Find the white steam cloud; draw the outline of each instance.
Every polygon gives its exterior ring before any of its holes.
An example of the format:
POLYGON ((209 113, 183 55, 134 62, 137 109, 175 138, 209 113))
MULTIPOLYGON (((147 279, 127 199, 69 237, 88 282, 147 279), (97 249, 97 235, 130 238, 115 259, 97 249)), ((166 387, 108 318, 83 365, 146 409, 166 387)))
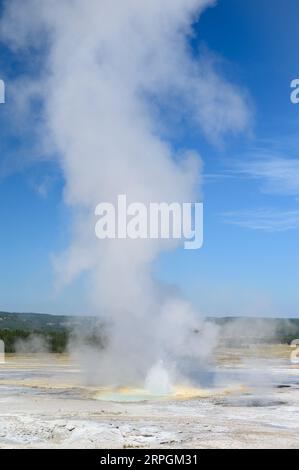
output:
POLYGON ((126 194, 129 202, 178 202, 195 201, 199 190, 201 159, 195 152, 175 152, 165 137, 167 130, 162 116, 174 110, 185 121, 190 121, 210 139, 218 143, 225 133, 244 131, 249 123, 249 111, 241 91, 219 76, 210 59, 195 59, 188 45, 188 38, 192 33, 192 24, 213 1, 207 0, 50 0, 9 0, 2 19, 2 37, 14 48, 42 49, 45 59, 39 86, 43 100, 46 138, 56 148, 65 177, 65 202, 74 209, 74 224, 73 239, 67 252, 57 260, 56 266, 60 283, 69 283, 85 269, 90 272, 92 309, 106 315, 113 326, 109 346, 98 367, 106 381, 117 383, 144 379, 146 372, 160 360, 177 364, 178 369, 184 369, 184 363, 192 358, 201 361, 208 356, 214 337, 213 326, 206 325, 188 303, 167 293, 152 278, 151 265, 161 251, 173 248, 173 242, 164 240, 110 240, 98 242, 94 234, 94 210, 99 201, 115 202, 118 194, 126 194))

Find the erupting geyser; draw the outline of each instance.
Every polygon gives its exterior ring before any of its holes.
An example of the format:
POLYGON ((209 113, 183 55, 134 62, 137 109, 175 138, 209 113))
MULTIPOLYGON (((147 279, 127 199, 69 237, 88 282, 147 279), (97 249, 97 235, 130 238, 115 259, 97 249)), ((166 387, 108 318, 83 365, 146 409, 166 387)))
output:
MULTIPOLYGON (((10 0, 6 5, 1 36, 16 48, 32 47, 32 56, 36 50, 40 73, 32 78, 32 86, 28 86, 28 112, 32 98, 39 97, 43 102, 44 146, 50 142, 49 153, 59 155, 58 161, 64 173, 65 185, 64 196, 74 215, 72 240, 68 249, 55 263, 60 284, 71 282, 84 271, 88 275, 90 294, 89 312, 106 316, 111 329, 107 348, 99 358, 89 362, 93 377, 97 376, 101 382, 113 385, 143 383, 147 373, 146 386, 155 391, 157 381, 163 394, 171 386, 161 363, 149 370, 162 357, 165 363, 174 363, 182 374, 184 361, 194 360, 197 367, 207 355, 214 344, 215 333, 211 325, 206 325, 190 305, 155 281, 152 275, 152 264, 161 252, 178 247, 179 242, 171 240, 97 240, 94 231, 96 206, 105 200, 115 204, 119 194, 125 194, 129 203, 140 202, 147 205, 151 202, 196 202, 199 197, 201 159, 195 151, 185 151, 185 141, 176 152, 167 140, 168 131, 162 117, 176 109, 178 115, 172 120, 173 126, 182 118, 193 123, 210 139, 219 140, 224 132, 244 130, 248 121, 248 110, 239 91, 219 76, 209 56, 197 57, 191 53, 188 41, 192 25, 206 7, 215 3, 211 0, 125 0, 53 0, 45 2, 28 0, 25 8, 23 0, 10 0)), ((38 112, 35 99, 31 112, 38 112)))
POLYGON ((164 395, 169 395, 172 391, 172 386, 170 378, 169 373, 165 368, 163 362, 161 360, 151 368, 148 373, 146 377, 145 384, 145 388, 150 394, 155 395, 163 396, 164 395))

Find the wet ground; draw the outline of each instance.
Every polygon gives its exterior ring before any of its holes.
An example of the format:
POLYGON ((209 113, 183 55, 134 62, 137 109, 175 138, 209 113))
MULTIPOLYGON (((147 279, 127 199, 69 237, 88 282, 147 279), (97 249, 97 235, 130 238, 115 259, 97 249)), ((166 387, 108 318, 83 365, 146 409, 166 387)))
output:
POLYGON ((8 356, 6 363, 0 366, 0 448, 73 448, 132 448, 136 447, 175 448, 299 448, 299 365, 290 363, 288 346, 258 347, 260 348, 226 349, 218 351, 216 362, 211 370, 209 383, 201 386, 178 384, 167 397, 154 395, 140 388, 123 387, 118 389, 91 387, 85 383, 80 368, 64 355, 38 356, 8 356))

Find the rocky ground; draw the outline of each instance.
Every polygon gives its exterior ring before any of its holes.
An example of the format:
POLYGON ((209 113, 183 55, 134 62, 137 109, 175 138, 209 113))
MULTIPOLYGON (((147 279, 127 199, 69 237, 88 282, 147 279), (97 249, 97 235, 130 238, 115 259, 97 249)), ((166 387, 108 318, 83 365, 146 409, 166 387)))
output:
POLYGON ((74 378, 79 373, 70 363, 54 356, 43 360, 32 357, 10 357, 0 368, 0 448, 167 448, 299 448, 299 365, 291 365, 286 356, 266 358, 262 368, 257 368, 256 361, 240 360, 240 352, 227 351, 219 358, 216 370, 218 382, 212 390, 192 389, 192 393, 182 393, 169 397, 150 399, 129 390, 114 392, 80 385, 74 378))

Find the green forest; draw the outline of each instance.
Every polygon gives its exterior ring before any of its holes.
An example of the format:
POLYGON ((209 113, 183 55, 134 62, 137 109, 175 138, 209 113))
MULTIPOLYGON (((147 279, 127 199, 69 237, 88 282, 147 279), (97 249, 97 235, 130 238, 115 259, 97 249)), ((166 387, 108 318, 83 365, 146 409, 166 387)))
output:
MULTIPOLYGON (((38 314, 28 314, 0 312, 0 339, 4 341, 6 353, 15 353, 19 350, 29 352, 38 352, 42 351, 54 353, 61 353, 66 352, 70 340, 82 341, 86 344, 102 349, 106 346, 107 338, 104 326, 99 327, 98 319, 91 317, 72 317, 38 314)), ((299 319, 256 318, 242 317, 215 317, 206 319, 219 327, 219 338, 229 346, 246 346, 250 344, 263 343, 274 344, 280 343, 289 344, 295 339, 299 339, 299 319)))

